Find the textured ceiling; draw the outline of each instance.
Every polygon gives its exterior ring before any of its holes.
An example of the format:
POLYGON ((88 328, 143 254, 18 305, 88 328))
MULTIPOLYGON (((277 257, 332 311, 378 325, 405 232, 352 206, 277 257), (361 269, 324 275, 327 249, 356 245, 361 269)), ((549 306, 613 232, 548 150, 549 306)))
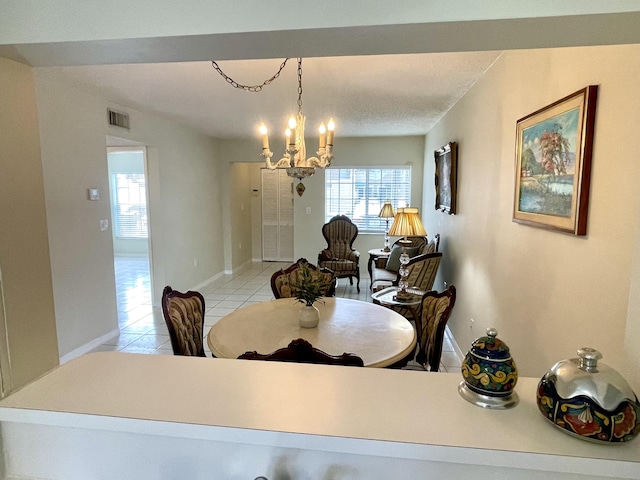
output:
MULTIPOLYGON (((496 59, 501 52, 469 52, 465 53, 446 53, 321 57, 303 59, 303 112, 307 117, 307 136, 324 120, 334 116, 336 123, 336 135, 347 137, 389 135, 421 135, 427 133, 438 120, 477 81, 496 59)), ((176 119, 212 136, 223 138, 239 138, 257 135, 258 124, 263 121, 274 135, 284 131, 288 115, 297 112, 297 60, 291 58, 278 78, 260 92, 254 93, 233 88, 212 67, 210 62, 103 65, 63 67, 37 67, 37 74, 43 78, 74 83, 84 90, 100 92, 114 103, 176 119)), ((283 59, 218 61, 222 70, 239 83, 249 85, 260 84, 277 71, 283 59)))

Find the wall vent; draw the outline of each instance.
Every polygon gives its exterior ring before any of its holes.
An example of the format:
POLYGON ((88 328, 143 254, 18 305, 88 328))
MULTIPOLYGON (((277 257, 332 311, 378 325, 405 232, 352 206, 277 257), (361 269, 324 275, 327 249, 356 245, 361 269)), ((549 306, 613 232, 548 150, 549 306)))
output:
POLYGON ((123 128, 130 129, 130 119, 128 114, 116 111, 109 108, 108 110, 108 121, 109 125, 123 128))

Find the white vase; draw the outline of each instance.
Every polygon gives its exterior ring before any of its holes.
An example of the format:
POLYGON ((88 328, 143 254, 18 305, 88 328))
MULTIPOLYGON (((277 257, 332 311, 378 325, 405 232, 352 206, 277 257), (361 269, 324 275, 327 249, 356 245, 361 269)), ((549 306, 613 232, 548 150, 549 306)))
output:
POLYGON ((318 326, 319 320, 319 310, 313 305, 309 306, 305 305, 299 311, 299 323, 300 327, 305 328, 314 328, 318 326))

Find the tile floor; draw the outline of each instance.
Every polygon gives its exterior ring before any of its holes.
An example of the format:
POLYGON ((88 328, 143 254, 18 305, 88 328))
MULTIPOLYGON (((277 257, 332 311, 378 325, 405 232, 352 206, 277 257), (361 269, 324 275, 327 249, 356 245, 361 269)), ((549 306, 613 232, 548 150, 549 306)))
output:
MULTIPOLYGON (((160 307, 152 307, 150 293, 150 278, 147 258, 129 257, 116 257, 115 262, 116 281, 117 285, 119 336, 98 347, 93 351, 119 351, 152 354, 172 355, 172 351, 168 333, 160 307)), ((259 262, 237 274, 223 276, 200 290, 205 299, 205 333, 221 318, 236 309, 250 304, 273 299, 270 284, 270 278, 273 273, 289 263, 259 262)), ((350 286, 348 279, 339 279, 336 291, 337 296, 371 302, 368 276, 366 270, 360 282, 361 292, 357 293, 355 286, 350 286)), ((444 343, 440 371, 459 371, 460 361, 455 352, 448 331, 444 343)), ((423 369, 419 365, 412 362, 406 367, 410 369, 423 369)), ((205 351, 209 357, 210 353, 205 339, 205 351)))

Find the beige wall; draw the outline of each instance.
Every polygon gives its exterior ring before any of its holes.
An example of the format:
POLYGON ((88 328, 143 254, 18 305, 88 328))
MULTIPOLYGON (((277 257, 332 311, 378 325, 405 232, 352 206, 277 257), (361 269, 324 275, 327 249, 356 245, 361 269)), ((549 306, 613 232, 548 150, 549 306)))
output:
MULTIPOLYGON (((187 290, 205 282, 223 270, 223 260, 215 246, 222 244, 220 174, 213 139, 181 124, 124 107, 110 104, 103 94, 81 90, 66 83, 53 72, 35 68, 42 149, 42 154, 59 348, 62 356, 72 353, 103 337, 118 333, 111 230, 102 233, 99 228, 99 219, 111 219, 108 194, 107 136, 120 136, 125 144, 134 141, 147 147, 150 224, 152 247, 154 297, 157 305, 163 288, 167 283, 179 290, 187 290), (106 113, 108 105, 132 115, 130 131, 107 126, 106 113), (90 187, 100 188, 103 195, 101 202, 88 201, 86 190, 90 187)), ((109 146, 115 146, 119 141, 110 139, 109 146)))
MULTIPOLYGON (((6 330, 8 341, 8 352, 3 352, 1 359, 10 361, 10 367, 3 365, 4 381, 12 380, 14 389, 22 386, 58 364, 58 356, 46 218, 35 89, 31 68, 11 61, 0 58, 0 161, 0 272, 3 300, 5 310, 6 330)), ((6 349, 6 338, 1 338, 0 348, 6 349)))
POLYGON ((638 224, 640 212, 638 153, 640 141, 636 132, 640 99, 637 93, 637 80, 640 76, 640 46, 623 46, 505 52, 493 66, 428 135, 425 153, 425 192, 423 207, 431 211, 425 218, 427 229, 441 232, 444 258, 436 285, 440 289, 443 279, 457 286, 459 295, 450 326, 463 351, 490 326, 496 327, 501 337, 509 346, 523 376, 540 376, 557 360, 574 356, 577 348, 589 345, 603 352, 604 362, 619 370, 638 391, 640 387, 639 334, 636 298, 629 296, 633 267, 638 268, 638 224), (577 237, 513 223, 515 123, 518 119, 590 84, 599 85, 587 237, 577 237), (458 215, 450 216, 433 211, 433 151, 448 141, 459 142, 458 215))

